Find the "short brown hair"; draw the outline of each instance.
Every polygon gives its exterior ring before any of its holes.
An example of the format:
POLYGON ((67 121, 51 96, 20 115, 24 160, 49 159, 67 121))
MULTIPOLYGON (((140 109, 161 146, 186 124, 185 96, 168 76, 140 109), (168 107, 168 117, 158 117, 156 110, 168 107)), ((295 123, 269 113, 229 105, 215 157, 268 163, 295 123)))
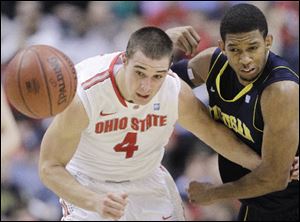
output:
POLYGON ((170 56, 170 61, 172 57, 173 45, 172 41, 166 33, 162 30, 156 27, 144 27, 134 32, 131 36, 128 42, 126 50, 126 54, 128 58, 131 58, 136 51, 139 50, 147 57, 151 59, 160 59, 165 56, 170 56))

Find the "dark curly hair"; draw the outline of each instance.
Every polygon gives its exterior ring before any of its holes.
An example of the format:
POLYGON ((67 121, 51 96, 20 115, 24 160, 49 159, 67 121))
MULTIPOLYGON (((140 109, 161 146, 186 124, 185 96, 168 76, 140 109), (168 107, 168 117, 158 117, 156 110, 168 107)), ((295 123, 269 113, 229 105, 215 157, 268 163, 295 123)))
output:
POLYGON ((262 11, 255 6, 254 5, 242 3, 243 4, 238 4, 232 7, 226 12, 221 21, 220 30, 221 38, 225 43, 226 38, 226 34, 233 34, 253 31, 258 29, 264 38, 268 35, 268 27, 267 22, 265 16, 262 11))

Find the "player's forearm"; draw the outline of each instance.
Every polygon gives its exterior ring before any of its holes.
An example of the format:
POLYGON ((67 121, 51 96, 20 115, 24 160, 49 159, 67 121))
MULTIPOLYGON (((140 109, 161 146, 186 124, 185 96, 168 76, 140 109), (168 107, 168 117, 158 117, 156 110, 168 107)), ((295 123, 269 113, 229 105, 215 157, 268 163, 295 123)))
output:
POLYGON ((39 166, 39 170, 40 176, 42 180, 45 185, 59 196, 68 201, 80 207, 88 210, 95 211, 95 205, 93 201, 96 195, 95 193, 89 190, 78 182, 76 180, 65 168, 66 165, 74 154, 77 146, 79 142, 80 137, 71 137, 65 133, 58 133, 52 129, 58 121, 53 120, 56 121, 52 123, 45 134, 42 141, 40 155, 39 166))
POLYGON ((46 164, 40 168, 40 176, 44 184, 50 189, 54 192, 60 197, 73 204, 77 206, 91 211, 95 211, 95 204, 94 200, 97 194, 90 190, 86 188, 78 182, 75 179, 63 166, 57 165, 53 165, 51 166, 46 164))
POLYGON ((218 153, 230 160, 248 169, 253 170, 261 163, 261 157, 257 154, 249 147, 237 138, 235 134, 222 124, 213 121, 208 121, 209 130, 203 131, 198 134, 201 139, 210 146, 218 153))
POLYGON ((267 176, 270 175, 264 169, 259 166, 252 172, 243 177, 238 180, 233 182, 227 183, 214 187, 209 190, 211 196, 212 194, 214 200, 220 200, 230 198, 238 199, 251 198, 264 195, 268 193, 279 191, 285 188, 277 184, 273 176, 267 176))
POLYGON ((4 132, 3 136, 2 134, 1 137, 1 160, 5 160, 6 158, 10 158, 13 153, 17 150, 21 143, 20 136, 17 130, 12 132, 4 132))

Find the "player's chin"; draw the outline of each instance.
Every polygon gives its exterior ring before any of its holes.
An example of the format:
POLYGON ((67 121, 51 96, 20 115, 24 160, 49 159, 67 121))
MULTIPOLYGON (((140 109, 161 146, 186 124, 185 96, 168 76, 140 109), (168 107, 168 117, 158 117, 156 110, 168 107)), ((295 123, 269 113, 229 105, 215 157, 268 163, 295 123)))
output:
POLYGON ((259 74, 256 68, 255 70, 253 70, 250 72, 244 72, 240 71, 239 74, 240 78, 244 81, 246 81, 251 82, 257 78, 259 74))
POLYGON ((145 105, 150 102, 151 98, 152 99, 151 95, 146 96, 142 96, 138 94, 137 93, 134 101, 134 103, 141 105, 145 105))
POLYGON ((253 75, 246 75, 240 74, 240 77, 243 81, 250 82, 254 81, 257 77, 259 75, 256 73, 251 74, 253 75))

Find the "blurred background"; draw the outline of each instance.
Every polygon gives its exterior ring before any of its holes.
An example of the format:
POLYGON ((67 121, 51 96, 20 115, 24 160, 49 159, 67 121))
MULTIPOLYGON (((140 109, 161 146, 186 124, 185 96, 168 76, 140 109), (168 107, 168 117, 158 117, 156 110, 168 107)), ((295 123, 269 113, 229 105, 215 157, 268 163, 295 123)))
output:
MULTIPOLYGON (((157 26, 165 30, 170 27, 190 25, 196 29, 201 37, 201 42, 198 47, 199 51, 211 46, 217 46, 220 19, 227 8, 242 1, 107 1, 1 1, 1 77, 6 65, 18 50, 33 44, 46 44, 54 46, 65 53, 76 63, 88 57, 111 52, 124 50, 131 33, 143 26, 157 26)), ((61 220, 61 209, 57 197, 40 182, 37 165, 41 140, 45 131, 53 118, 38 120, 28 118, 11 107, 14 116, 21 135, 21 145, 1 163, 1 220, 38 221, 61 220)), ((239 201, 231 200, 208 206, 193 206, 188 203, 186 189, 191 180, 205 181, 215 183, 221 183, 218 171, 215 152, 191 134, 177 125, 167 147, 163 163, 170 172, 176 182, 181 195, 184 201, 187 220, 222 221, 235 220, 239 207, 239 201)), ((269 27, 269 33, 275 37, 272 51, 278 54, 287 60, 298 74, 299 72, 299 1, 244 1, 258 6, 266 15, 269 27)), ((207 105, 207 94, 204 86, 194 89, 196 95, 207 105)), ((185 53, 176 50, 175 61, 185 58, 185 53)), ((3 139, 1 126, 1 150, 3 139)))

